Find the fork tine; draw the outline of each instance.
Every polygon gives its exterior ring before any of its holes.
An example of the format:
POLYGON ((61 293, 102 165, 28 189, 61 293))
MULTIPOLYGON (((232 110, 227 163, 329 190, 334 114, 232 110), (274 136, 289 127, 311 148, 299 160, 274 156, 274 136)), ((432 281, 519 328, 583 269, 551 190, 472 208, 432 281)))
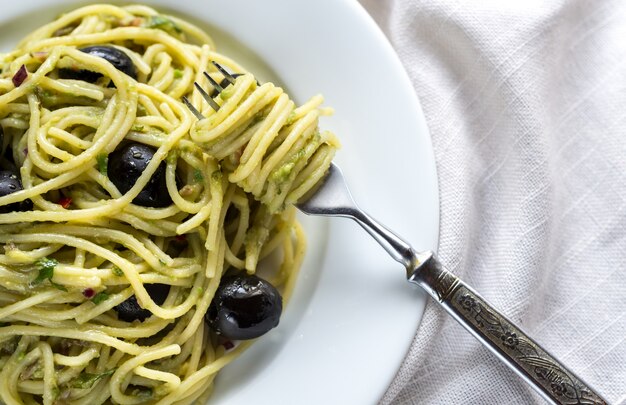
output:
POLYGON ((229 83, 229 84, 233 84, 235 80, 235 78, 225 69, 219 64, 217 62, 213 61, 212 60, 212 64, 223 74, 225 78, 229 83))
POLYGON ((204 75, 214 88, 219 92, 223 91, 223 87, 216 81, 206 72, 203 72, 204 75))
POLYGON ((194 115, 199 120, 201 120, 205 118, 191 103, 184 95, 182 98, 183 103, 184 103, 187 107, 194 115))
POLYGON ((213 110, 218 111, 220 107, 206 91, 196 82, 194 82, 194 85, 201 95, 207 102, 213 110))

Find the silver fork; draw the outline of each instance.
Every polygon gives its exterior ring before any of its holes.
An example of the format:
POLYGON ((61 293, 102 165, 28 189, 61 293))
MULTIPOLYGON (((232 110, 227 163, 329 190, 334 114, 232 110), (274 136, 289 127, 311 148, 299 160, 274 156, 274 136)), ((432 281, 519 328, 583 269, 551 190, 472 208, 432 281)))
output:
MULTIPOLYGON (((404 240, 359 208, 353 199, 340 169, 333 163, 324 179, 296 205, 304 214, 352 218, 371 235, 390 255, 393 259, 405 266, 407 281, 421 287, 453 317, 486 347, 530 385, 550 403, 562 405, 582 404, 586 405, 607 404, 605 400, 571 371, 539 345, 517 326, 494 308, 463 281, 444 268, 432 251, 417 252, 404 240)), ((197 89, 210 106, 217 111, 220 107, 198 83, 194 83, 197 89)), ((234 83, 234 77, 218 64, 213 62, 227 83, 234 83)), ((198 119, 203 119, 202 114, 184 97, 183 101, 198 119)), ((224 82, 218 83, 205 73, 210 82, 219 93, 224 86, 224 82)))

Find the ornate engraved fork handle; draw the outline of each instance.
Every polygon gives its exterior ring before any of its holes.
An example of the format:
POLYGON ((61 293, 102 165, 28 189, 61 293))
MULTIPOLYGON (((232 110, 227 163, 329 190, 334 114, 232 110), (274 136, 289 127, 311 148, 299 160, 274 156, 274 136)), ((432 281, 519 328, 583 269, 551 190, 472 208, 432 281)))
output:
POLYGON ((510 321, 496 310, 457 277, 443 268, 431 251, 418 253, 403 239, 358 208, 348 189, 340 169, 332 163, 327 175, 314 192, 298 203, 298 208, 306 214, 347 217, 353 219, 378 241, 393 258, 405 266, 408 280, 422 287, 474 336, 531 385, 549 402, 555 404, 572 405, 579 404, 584 405, 607 404, 603 399, 510 321))
POLYGON ((607 402, 508 319, 497 311, 487 302, 456 276, 444 269, 431 251, 418 255, 418 263, 408 275, 408 280, 421 286, 459 322, 483 344, 539 392, 548 402, 556 404, 607 404, 607 402))

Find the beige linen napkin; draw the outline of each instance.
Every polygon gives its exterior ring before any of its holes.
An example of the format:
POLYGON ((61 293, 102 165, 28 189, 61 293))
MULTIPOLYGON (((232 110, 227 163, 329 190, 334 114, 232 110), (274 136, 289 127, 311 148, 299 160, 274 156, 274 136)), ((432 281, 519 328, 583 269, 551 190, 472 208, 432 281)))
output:
MULTIPOLYGON (((391 41, 408 72, 423 108, 433 141, 439 177, 441 208, 440 256, 441 260, 602 394, 611 403, 626 403, 626 2, 622 0, 499 0, 477 1, 445 0, 360 0, 391 41)), ((430 302, 410 350, 382 404, 525 404, 544 403, 536 394, 439 308, 430 302)))

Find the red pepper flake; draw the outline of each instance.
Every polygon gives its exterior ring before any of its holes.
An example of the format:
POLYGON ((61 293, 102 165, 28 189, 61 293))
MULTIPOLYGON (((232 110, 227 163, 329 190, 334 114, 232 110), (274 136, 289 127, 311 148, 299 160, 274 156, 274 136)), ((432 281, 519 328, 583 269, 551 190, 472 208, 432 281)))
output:
POLYGON ((234 348, 235 346, 233 342, 229 340, 227 340, 223 342, 222 345, 225 349, 225 350, 229 350, 234 348))
POLYGON ((12 81, 15 86, 18 87, 25 81, 28 76, 28 72, 26 69, 25 65, 22 65, 12 78, 12 81))
POLYGON ((72 199, 69 197, 62 197, 58 202, 58 204, 62 206, 65 209, 69 208, 70 204, 72 203, 72 199))
POLYGON ((90 288, 85 288, 87 289, 83 290, 83 294, 86 298, 90 299, 94 297, 96 293, 94 289, 90 288))
POLYGON ((70 206, 72 202, 72 198, 70 197, 62 197, 58 202, 59 205, 66 209, 70 206))
POLYGON ((173 241, 172 242, 173 246, 179 248, 184 249, 188 244, 187 238, 185 234, 181 234, 183 235, 176 235, 173 241))

